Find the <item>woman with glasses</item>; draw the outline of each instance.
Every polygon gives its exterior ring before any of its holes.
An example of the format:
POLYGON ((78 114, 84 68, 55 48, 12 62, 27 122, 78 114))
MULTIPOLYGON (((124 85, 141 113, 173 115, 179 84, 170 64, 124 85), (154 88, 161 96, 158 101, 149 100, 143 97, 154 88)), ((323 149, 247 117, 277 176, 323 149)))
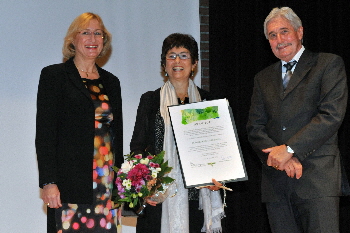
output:
POLYGON ((42 199, 47 206, 48 222, 48 233, 80 232, 116 232, 116 222, 115 214, 111 209, 112 205, 111 200, 114 174, 110 167, 114 165, 120 166, 123 161, 122 146, 122 105, 120 83, 117 77, 96 65, 96 59, 104 55, 109 51, 111 42, 111 35, 105 27, 102 20, 98 15, 91 13, 83 13, 74 20, 70 26, 64 40, 63 55, 68 60, 64 63, 48 66, 42 69, 38 90, 37 101, 36 146, 39 174, 39 185, 42 189, 42 199))
MULTIPOLYGON (((168 80, 162 87, 156 90, 144 93, 141 97, 137 113, 136 121, 130 147, 131 153, 138 154, 148 155, 148 153, 157 154, 161 151, 165 150, 165 158, 173 168, 169 176, 176 179, 177 187, 177 193, 174 197, 168 198, 160 205, 146 197, 146 200, 149 205, 144 209, 144 214, 138 218, 137 223, 136 232, 141 233, 150 232, 154 233, 167 232, 201 232, 204 220, 203 211, 199 210, 199 190, 194 188, 185 190, 184 186, 174 139, 168 112, 167 106, 182 104, 214 99, 208 92, 197 87, 192 80, 198 61, 198 48, 197 43, 192 36, 178 33, 174 33, 165 38, 162 48, 161 61, 161 65, 168 80)), ((209 213, 213 218, 207 218, 204 225, 210 227, 211 232, 221 232, 220 218, 224 215, 223 210, 213 216, 209 213), (209 224, 216 216, 215 224, 209 224)), ((216 200, 221 201, 219 192, 210 192, 216 200)), ((218 190, 217 186, 209 186, 209 190, 218 190)), ((210 230, 204 226, 204 230, 210 230)))

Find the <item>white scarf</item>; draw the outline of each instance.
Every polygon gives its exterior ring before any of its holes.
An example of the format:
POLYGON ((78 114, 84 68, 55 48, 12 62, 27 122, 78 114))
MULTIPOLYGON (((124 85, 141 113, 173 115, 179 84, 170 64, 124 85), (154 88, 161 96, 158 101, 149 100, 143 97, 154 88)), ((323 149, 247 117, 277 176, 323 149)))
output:
POLYGON ((219 191, 214 191, 214 192, 206 188, 202 188, 201 190, 200 188, 199 205, 199 209, 203 209, 204 215, 204 222, 203 227, 200 232, 213 233, 222 233, 221 220, 225 215, 224 210, 221 198, 219 191))
MULTIPOLYGON (((173 168, 169 176, 176 180, 178 192, 175 197, 168 198, 163 202, 162 207, 161 233, 189 233, 189 217, 188 194, 188 190, 184 188, 184 185, 174 138, 168 110, 168 106, 179 104, 175 89, 171 82, 167 81, 162 87, 160 91, 160 112, 164 122, 164 140, 163 149, 165 152, 165 160, 168 160, 169 166, 173 168)), ((200 207, 204 212, 204 224, 202 232, 212 233, 221 232, 221 219, 224 215, 220 194, 218 191, 214 192, 204 188, 200 193, 200 207), (220 205, 219 209, 216 207, 220 205)), ((202 101, 197 88, 191 79, 189 79, 188 94, 190 103, 202 101)))

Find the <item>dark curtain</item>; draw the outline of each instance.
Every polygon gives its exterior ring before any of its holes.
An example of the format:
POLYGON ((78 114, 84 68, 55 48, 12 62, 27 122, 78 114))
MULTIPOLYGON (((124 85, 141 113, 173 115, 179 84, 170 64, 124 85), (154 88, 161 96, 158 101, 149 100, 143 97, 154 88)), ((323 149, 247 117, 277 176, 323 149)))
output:
MULTIPOLYGON (((228 184, 234 191, 227 194, 226 220, 224 222, 227 232, 253 232, 266 233, 270 232, 265 207, 261 202, 260 193, 260 179, 261 165, 248 142, 245 127, 247 120, 253 86, 253 79, 256 73, 278 60, 273 54, 263 32, 263 22, 273 7, 290 6, 302 20, 304 31, 304 38, 303 43, 306 48, 315 52, 328 52, 340 55, 344 59, 348 75, 350 75, 350 0, 326 0, 310 1, 292 0, 288 1, 256 0, 211 0, 209 4, 210 20, 210 35, 209 39, 210 45, 210 91, 229 100, 235 119, 249 180, 241 182, 237 182, 228 184)), ((348 177, 350 177, 350 159, 349 152, 350 146, 348 133, 350 129, 349 124, 349 109, 339 133, 340 147, 348 177)), ((340 222, 341 232, 350 232, 350 197, 341 197, 340 212, 340 222)))

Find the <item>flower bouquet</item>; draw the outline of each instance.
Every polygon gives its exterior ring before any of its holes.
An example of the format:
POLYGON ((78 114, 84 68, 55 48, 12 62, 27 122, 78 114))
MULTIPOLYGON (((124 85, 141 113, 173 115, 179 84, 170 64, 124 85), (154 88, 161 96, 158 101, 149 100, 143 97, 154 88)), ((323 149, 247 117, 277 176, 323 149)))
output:
POLYGON ((116 208, 122 206, 132 208, 137 215, 141 215, 146 205, 145 198, 150 196, 167 191, 165 190, 174 180, 174 179, 165 175, 169 173, 173 168, 168 166, 168 161, 164 161, 164 151, 163 151, 156 155, 149 154, 145 159, 140 154, 136 155, 130 154, 126 155, 125 161, 121 166, 121 168, 113 167, 113 169, 117 174, 115 182, 117 189, 113 191, 113 200, 116 208))

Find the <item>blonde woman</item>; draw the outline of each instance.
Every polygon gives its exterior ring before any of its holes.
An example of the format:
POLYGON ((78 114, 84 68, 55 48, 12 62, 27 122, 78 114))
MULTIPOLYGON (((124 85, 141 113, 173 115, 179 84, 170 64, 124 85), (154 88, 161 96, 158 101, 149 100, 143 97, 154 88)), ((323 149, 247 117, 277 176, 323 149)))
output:
POLYGON ((39 174, 39 185, 42 189, 42 198, 48 209, 48 233, 78 232, 116 232, 115 215, 111 209, 111 199, 114 174, 110 168, 113 164, 118 166, 123 162, 122 145, 122 103, 119 79, 96 64, 96 58, 104 55, 110 48, 111 36, 98 15, 91 13, 83 13, 74 20, 70 26, 64 41, 63 54, 68 60, 64 63, 52 65, 42 69, 38 90, 37 105, 36 146, 39 174))

